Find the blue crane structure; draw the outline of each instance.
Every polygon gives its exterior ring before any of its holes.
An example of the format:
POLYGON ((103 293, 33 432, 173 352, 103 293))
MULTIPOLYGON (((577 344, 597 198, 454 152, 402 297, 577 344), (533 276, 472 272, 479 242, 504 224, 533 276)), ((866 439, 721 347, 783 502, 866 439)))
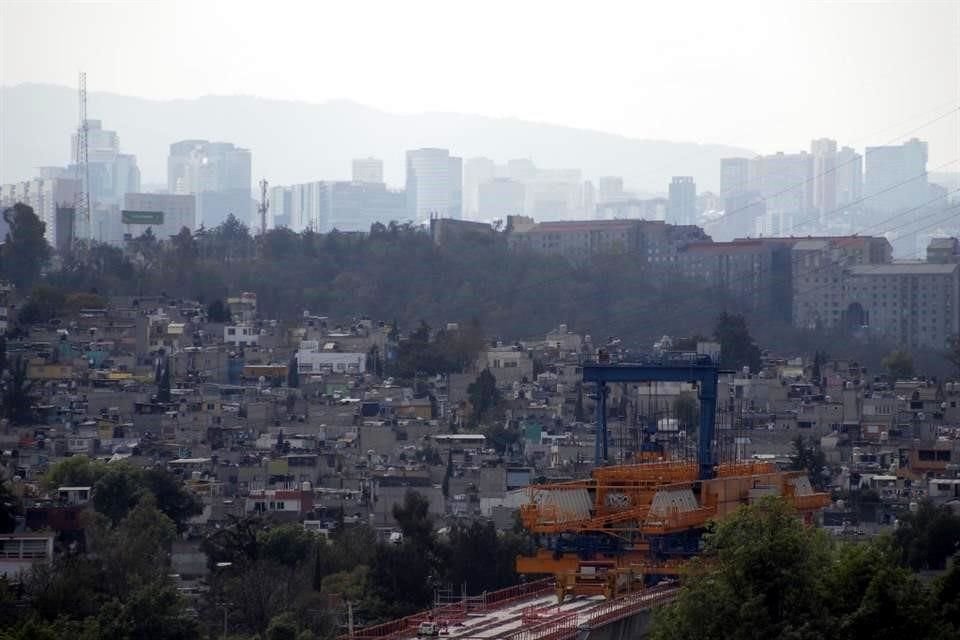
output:
POLYGON ((607 407, 608 383, 653 382, 689 382, 697 384, 699 404, 698 457, 699 479, 704 480, 713 478, 715 465, 712 444, 714 439, 719 367, 709 356, 683 353, 668 353, 641 363, 591 364, 583 366, 583 381, 596 383, 596 413, 595 466, 605 465, 609 462, 608 445, 607 407))

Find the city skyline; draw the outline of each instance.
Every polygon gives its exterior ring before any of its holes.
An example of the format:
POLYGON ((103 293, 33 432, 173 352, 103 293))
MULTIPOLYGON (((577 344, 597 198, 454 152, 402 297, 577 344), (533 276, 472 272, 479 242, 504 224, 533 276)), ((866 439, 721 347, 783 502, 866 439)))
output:
MULTIPOLYGON (((322 40, 295 37, 311 19, 293 21, 283 36, 259 28, 264 17, 249 4, 200 3, 186 15, 184 3, 7 3, 0 7, 3 46, 0 86, 32 82, 72 85, 78 69, 89 71, 93 88, 120 94, 181 101, 203 95, 246 95, 314 104, 345 99, 394 114, 442 112, 476 114, 589 129, 638 139, 692 141, 743 146, 760 154, 805 147, 811 139, 841 131, 855 147, 881 144, 890 133, 921 124, 940 111, 957 106, 960 44, 952 34, 960 20, 960 7, 943 3, 769 5, 739 2, 737 12, 702 3, 637 9, 601 4, 586 13, 553 8, 548 16, 532 5, 513 9, 511 21, 498 20, 496 10, 478 12, 479 29, 459 29, 451 8, 429 3, 401 7, 381 6, 366 38, 394 51, 389 60, 353 42, 350 28, 322 40), (65 42, 80 24, 98 25, 114 35, 96 48, 85 48, 67 65, 57 47, 17 56, 33 37, 65 42), (149 20, 160 30, 169 25, 174 47, 134 47, 130 30, 109 27, 149 20), (568 53, 543 38, 540 27, 548 21, 557 35, 598 43, 568 53), (323 63, 324 83, 298 83, 305 68, 350 51, 349 64, 323 63), (638 20, 658 25, 655 33, 611 45, 610 31, 627 37, 638 20), (435 48, 447 46, 452 55, 436 56, 437 70, 416 74, 415 61, 435 48), (490 45, 484 34, 496 29, 516 36, 517 46, 506 50, 490 45), (525 60, 549 51, 555 63, 530 75, 525 60), (229 10, 230 19, 217 30, 196 33, 202 24, 229 10), (238 48, 224 45, 247 37, 255 32, 263 46, 238 48), (586 91, 560 97, 558 91, 576 76, 586 91), (595 100, 592 88, 615 85, 613 99, 595 100), (430 25, 412 19, 418 9, 430 12, 430 25), (817 34, 818 48, 809 49, 806 36, 817 34), (903 38, 906 33, 924 33, 924 38, 903 38), (57 6, 50 16, 42 7, 57 6)), ((958 156, 958 119, 950 117, 929 131, 932 165, 958 156)), ((327 24, 352 24, 363 17, 350 7, 323 7, 327 24)), ((296 9, 307 19, 319 8, 280 4, 277 13, 296 9)))

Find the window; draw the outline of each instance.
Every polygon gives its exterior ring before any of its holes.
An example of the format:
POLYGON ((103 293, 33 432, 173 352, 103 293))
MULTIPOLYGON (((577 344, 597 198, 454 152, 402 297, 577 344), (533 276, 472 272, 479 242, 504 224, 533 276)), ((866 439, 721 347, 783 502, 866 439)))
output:
POLYGON ((231 336, 236 335, 236 329, 234 328, 228 328, 227 330, 227 334, 231 336))

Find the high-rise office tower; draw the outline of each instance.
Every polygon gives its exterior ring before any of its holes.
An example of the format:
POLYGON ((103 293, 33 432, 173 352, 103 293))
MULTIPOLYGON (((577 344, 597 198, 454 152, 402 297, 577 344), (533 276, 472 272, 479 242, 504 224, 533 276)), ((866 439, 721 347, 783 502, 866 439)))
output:
POLYGON ((669 192, 666 222, 677 225, 688 225, 695 224, 697 219, 696 202, 696 186, 692 177, 688 176, 675 176, 669 186, 669 192))
POLYGON ((481 184, 478 193, 478 217, 482 220, 506 219, 508 215, 520 215, 524 214, 525 194, 525 186, 520 182, 506 178, 494 178, 481 184))
POLYGON ((720 196, 724 198, 729 196, 733 196, 751 189, 750 176, 750 170, 751 160, 747 158, 721 158, 720 196))
POLYGON ((624 198, 624 187, 623 178, 619 176, 605 176, 598 179, 597 194, 598 202, 602 204, 617 202, 624 198))
POLYGON ((850 147, 844 147, 837 153, 836 166, 836 203, 838 207, 846 207, 858 204, 862 197, 863 189, 863 157, 850 147))
POLYGON ((595 219, 597 215, 597 204, 596 189, 591 181, 588 180, 584 182, 582 192, 584 216, 588 219, 595 219))
MULTIPOLYGON (((135 155, 120 153, 119 137, 115 131, 103 129, 101 120, 87 119, 88 166, 89 180, 88 190, 91 209, 104 209, 120 205, 126 193, 140 191, 140 173, 135 155)), ((77 158, 76 149, 78 137, 76 133, 71 136, 71 157, 77 158)), ((72 165, 66 173, 72 177, 75 173, 72 165)))
POLYGON ((836 209, 836 196, 837 144, 834 140, 823 138, 811 141, 812 171, 812 207, 819 213, 821 225, 826 223, 826 217, 836 209))
POLYGON ((425 222, 432 217, 461 218, 462 212, 462 160, 458 157, 451 157, 447 149, 430 148, 407 151, 406 184, 407 213, 414 221, 425 222))
POLYGON ((479 192, 480 186, 488 182, 496 177, 496 166, 492 159, 481 157, 474 157, 465 161, 463 165, 463 209, 465 218, 474 219, 479 216, 479 192))
POLYGON ((928 198, 929 193, 928 180, 926 174, 927 152, 927 143, 914 138, 900 145, 891 146, 867 147, 865 151, 865 174, 864 197, 869 199, 863 203, 865 209, 889 213, 906 210, 922 205, 928 198))
POLYGON ((366 158, 354 159, 352 162, 352 181, 363 183, 383 183, 383 161, 377 158, 370 157, 366 158))
POLYGON ((211 142, 204 140, 184 140, 170 145, 170 153, 168 159, 168 191, 172 193, 196 195, 196 212, 198 224, 208 228, 220 225, 231 213, 244 224, 250 224, 253 212, 253 201, 251 195, 251 152, 247 149, 239 148, 231 143, 211 142))
POLYGON ((763 228, 763 235, 778 235, 787 234, 798 228, 800 224, 811 220, 808 214, 812 201, 812 156, 805 152, 790 154, 780 153, 754 158, 751 162, 751 179, 765 204, 766 218, 763 228))

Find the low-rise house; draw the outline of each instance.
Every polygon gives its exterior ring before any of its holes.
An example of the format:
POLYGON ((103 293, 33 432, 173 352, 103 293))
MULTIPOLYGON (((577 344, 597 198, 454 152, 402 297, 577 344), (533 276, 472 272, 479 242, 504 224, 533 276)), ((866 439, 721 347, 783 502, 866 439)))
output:
POLYGON ((0 534, 0 575, 12 581, 18 581, 24 578, 36 564, 51 564, 54 556, 54 546, 55 534, 50 532, 22 533, 0 534))

